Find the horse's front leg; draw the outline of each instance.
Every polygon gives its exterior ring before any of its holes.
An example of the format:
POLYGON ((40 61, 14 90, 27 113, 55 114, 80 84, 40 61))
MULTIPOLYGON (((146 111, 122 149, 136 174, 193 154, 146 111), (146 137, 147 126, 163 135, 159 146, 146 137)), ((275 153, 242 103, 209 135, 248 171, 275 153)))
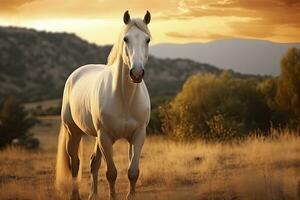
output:
POLYGON ((103 155, 107 165, 107 169, 106 176, 109 183, 110 192, 109 194, 110 200, 115 199, 115 183, 117 176, 117 170, 114 163, 113 158, 113 147, 112 149, 113 142, 111 138, 107 133, 103 132, 99 132, 98 134, 100 150, 101 150, 102 154, 103 155))
POLYGON ((130 162, 128 172, 128 176, 130 183, 130 188, 129 192, 127 196, 127 199, 133 199, 135 195, 136 182, 137 182, 139 175, 139 161, 142 149, 146 135, 146 127, 142 127, 135 132, 130 142, 130 147, 129 145, 130 150, 129 155, 130 162))

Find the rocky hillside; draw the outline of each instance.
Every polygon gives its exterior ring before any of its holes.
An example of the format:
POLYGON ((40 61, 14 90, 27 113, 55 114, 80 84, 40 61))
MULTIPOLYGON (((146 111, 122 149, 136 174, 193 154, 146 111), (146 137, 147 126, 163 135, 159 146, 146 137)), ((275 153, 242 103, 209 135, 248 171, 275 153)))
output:
MULTIPOLYGON (((31 29, 27 29, 10 27, 0 27, 0 99, 10 95, 16 95, 26 101, 34 101, 61 97, 64 83, 69 74, 75 69, 80 66, 89 63, 105 63, 110 50, 112 46, 99 46, 89 43, 73 34, 63 33, 59 33, 39 32, 31 29)), ((165 95, 172 95, 180 88, 187 77, 192 74, 199 73, 213 73, 220 74, 221 70, 208 64, 203 64, 185 59, 160 59, 150 56, 149 61, 147 65, 145 81, 152 96, 165 95)))
POLYGON ((0 95, 3 96, 14 94, 29 100, 38 100, 56 97, 60 95, 66 78, 75 68, 88 62, 91 63, 104 62, 111 47, 100 47, 88 43, 72 34, 60 33, 54 33, 39 32, 32 30, 16 28, 6 28, 0 27, 0 95))

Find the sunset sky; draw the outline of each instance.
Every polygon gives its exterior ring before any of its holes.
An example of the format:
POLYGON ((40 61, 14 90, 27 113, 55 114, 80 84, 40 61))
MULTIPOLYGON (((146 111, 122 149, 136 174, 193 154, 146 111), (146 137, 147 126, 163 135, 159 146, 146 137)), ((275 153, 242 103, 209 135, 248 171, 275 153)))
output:
POLYGON ((34 28, 39 30, 72 32, 89 41, 99 44, 112 44, 116 39, 123 22, 122 17, 125 10, 129 10, 132 17, 143 17, 147 9, 152 13, 152 20, 149 26, 153 37, 152 44, 169 42, 174 43, 205 42, 217 39, 242 37, 243 38, 255 38, 269 40, 279 42, 300 42, 300 0, 221 0, 217 1, 207 0, 130 0, 123 1, 119 0, 0 0, 0 24, 3 26, 16 26, 34 28))

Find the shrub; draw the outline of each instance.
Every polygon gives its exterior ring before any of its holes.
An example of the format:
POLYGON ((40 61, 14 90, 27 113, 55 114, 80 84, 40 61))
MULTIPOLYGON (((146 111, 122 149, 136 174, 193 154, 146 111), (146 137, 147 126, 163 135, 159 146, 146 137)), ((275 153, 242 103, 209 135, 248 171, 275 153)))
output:
POLYGON ((190 139, 197 137, 210 141, 215 140, 228 140, 234 138, 241 138, 247 136, 248 133, 257 130, 267 130, 270 126, 270 110, 262 94, 257 89, 258 81, 253 79, 240 79, 232 78, 230 72, 224 72, 219 77, 214 75, 194 75, 187 80, 182 89, 173 100, 160 108, 159 111, 162 123, 162 130, 167 134, 178 139, 190 139))
POLYGON ((161 105, 170 100, 172 98, 169 96, 158 96, 154 97, 151 97, 151 110, 150 121, 147 127, 147 133, 150 134, 160 134, 161 132, 161 122, 159 116, 159 105, 161 105))
POLYGON ((7 145, 12 144, 17 139, 19 144, 24 145, 28 147, 38 147, 38 140, 34 139, 32 135, 28 134, 28 130, 37 122, 37 120, 29 116, 22 105, 20 101, 13 97, 8 97, 4 102, 2 108, 0 112, 0 149, 7 145))
POLYGON ((299 126, 300 114, 300 76, 300 49, 294 48, 290 48, 284 56, 281 61, 281 73, 279 77, 278 86, 276 97, 276 100, 278 104, 280 109, 288 113, 290 122, 290 125, 295 126, 299 126))

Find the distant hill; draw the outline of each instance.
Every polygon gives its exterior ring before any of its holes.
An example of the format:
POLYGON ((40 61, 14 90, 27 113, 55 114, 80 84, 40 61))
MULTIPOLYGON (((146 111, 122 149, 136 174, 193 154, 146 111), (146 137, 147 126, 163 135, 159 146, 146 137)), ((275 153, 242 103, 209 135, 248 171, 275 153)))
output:
POLYGON ((187 58, 192 60, 211 64, 223 69, 231 69, 237 72, 250 74, 271 75, 279 75, 280 71, 280 61, 283 55, 289 48, 294 47, 300 48, 300 43, 276 43, 262 40, 246 39, 225 39, 223 40, 218 40, 206 43, 175 44, 161 44, 155 45, 150 48, 150 53, 156 57, 165 58, 187 58))
MULTIPOLYGON (((53 33, 36 31, 31 29, 8 27, 0 27, 0 99, 10 95, 16 95, 20 98, 26 101, 34 101, 58 98, 62 97, 62 92, 65 81, 69 74, 79 66, 90 63, 105 63, 112 46, 99 46, 89 43, 73 34, 63 33, 53 33)), ((188 59, 163 59, 150 56, 149 61, 146 67, 146 75, 145 80, 151 96, 153 97, 163 95, 174 95, 181 87, 186 78, 192 74, 199 73, 210 73, 219 74, 223 71, 211 65, 199 63, 188 59)))

